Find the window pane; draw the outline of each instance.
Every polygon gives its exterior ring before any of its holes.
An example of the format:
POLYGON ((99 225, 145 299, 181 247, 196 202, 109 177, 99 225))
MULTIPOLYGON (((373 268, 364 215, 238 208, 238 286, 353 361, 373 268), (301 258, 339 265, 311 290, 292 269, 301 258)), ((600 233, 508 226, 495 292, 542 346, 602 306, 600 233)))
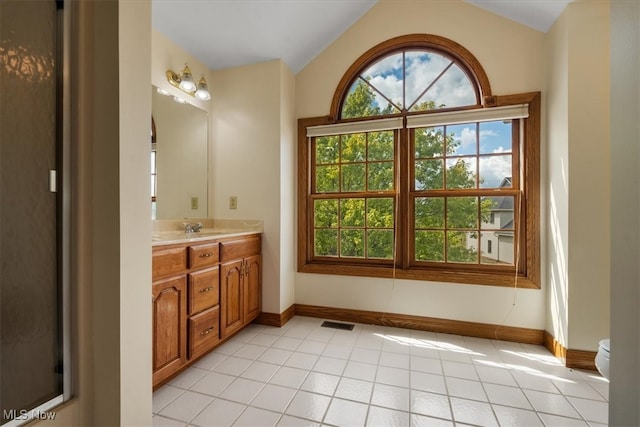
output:
POLYGON ((480 182, 479 184, 481 188, 511 188, 512 162, 512 158, 510 154, 505 155, 485 156, 479 157, 479 176, 480 182))
POLYGON ((512 121, 502 122, 504 121, 495 121, 491 122, 483 122, 479 124, 480 130, 480 154, 508 153, 512 153, 512 121))
POLYGON ((314 227, 338 227, 338 204, 337 200, 314 200, 314 227))
POLYGON ((447 166, 446 185, 447 189, 466 188, 476 188, 476 157, 465 157, 463 158, 447 159, 447 166))
POLYGON ((415 229, 432 228, 444 228, 444 198, 440 197, 428 198, 424 197, 415 198, 415 229))
POLYGON ((355 134, 342 135, 341 160, 343 162, 360 162, 366 160, 366 137, 364 133, 355 134))
POLYGON ((444 262, 444 231, 416 231, 415 236, 415 260, 421 261, 444 262))
POLYGON ((365 164, 351 164, 347 165, 342 165, 342 186, 341 191, 346 192, 361 191, 365 191, 365 175, 366 177, 365 169, 366 171, 365 164))
POLYGON ((367 227, 374 228, 392 228, 394 225, 394 198, 371 198, 367 200, 367 227))
POLYGON ((415 190, 426 190, 443 189, 443 168, 444 160, 440 159, 435 160, 419 160, 415 162, 415 190))
POLYGON ((447 200, 447 228, 461 228, 466 229, 478 227, 478 216, 477 197, 449 197, 447 200))
POLYGON ((464 124, 447 126, 447 155, 473 155, 477 154, 476 122, 471 124, 464 124))
POLYGON ((367 254, 369 258, 393 259, 393 230, 367 230, 367 254))
POLYGON ((447 57, 431 52, 420 51, 416 52, 406 52, 405 56, 406 88, 407 106, 413 105, 410 111, 422 111, 440 108, 433 99, 431 102, 424 102, 414 103, 421 94, 432 84, 451 62, 447 57))
POLYGON ((444 127, 431 127, 429 128, 419 128, 415 129, 415 157, 418 158, 444 157, 444 127))
POLYGON ((478 263, 477 238, 477 233, 471 232, 465 232, 447 231, 447 262, 466 263, 478 263))
POLYGON ((368 148, 367 159, 370 161, 394 160, 394 131, 384 131, 382 132, 372 132, 368 134, 368 148))
POLYGON ((340 227, 364 227, 365 223, 365 199, 340 199, 340 227))
POLYGON ((332 166, 320 166, 316 167, 316 174, 315 178, 316 186, 316 193, 334 192, 338 192, 338 186, 339 168, 336 164, 332 166))
POLYGON ((454 64, 445 73, 425 94, 419 102, 432 102, 436 108, 450 108, 459 106, 474 105, 479 104, 476 95, 474 87, 470 80, 460 67, 454 64))
MULTIPOLYGON (((386 100, 378 94, 362 79, 358 78, 351 86, 342 108, 341 117, 346 118, 366 117, 375 116, 382 114, 379 102, 385 101, 383 105, 387 105, 386 100)), ((393 112, 400 112, 396 108, 393 112)))
POLYGON ((339 159, 339 135, 331 136, 320 137, 316 138, 315 145, 316 148, 315 152, 316 160, 316 164, 338 163, 339 159))
POLYGON ((363 229, 348 229, 341 231, 340 254, 341 257, 357 257, 364 258, 364 242, 365 242, 363 229))
POLYGON ((489 264, 514 265, 514 235, 512 231, 481 232, 481 256, 480 260, 481 264, 489 264))
POLYGON ((394 186, 394 162, 378 162, 376 163, 370 163, 368 171, 368 191, 376 191, 393 190, 394 186))
POLYGON ((395 107, 389 105, 385 97, 392 101, 395 106, 403 108, 403 72, 402 53, 397 53, 386 57, 375 63, 360 75, 380 92, 383 96, 376 94, 376 104, 379 109, 384 114, 391 112, 397 112, 395 107))
POLYGON ((333 230, 321 229, 319 230, 315 230, 315 238, 314 247, 316 256, 337 256, 338 252, 337 248, 338 244, 338 230, 333 230))
POLYGON ((498 197, 487 197, 482 199, 481 206, 482 224, 481 228, 484 229, 492 230, 496 229, 513 231, 515 227, 514 224, 514 213, 515 197, 509 196, 500 196, 498 197))
POLYGON ((156 194, 156 177, 157 176, 153 175, 151 177, 151 196, 155 196, 156 194))

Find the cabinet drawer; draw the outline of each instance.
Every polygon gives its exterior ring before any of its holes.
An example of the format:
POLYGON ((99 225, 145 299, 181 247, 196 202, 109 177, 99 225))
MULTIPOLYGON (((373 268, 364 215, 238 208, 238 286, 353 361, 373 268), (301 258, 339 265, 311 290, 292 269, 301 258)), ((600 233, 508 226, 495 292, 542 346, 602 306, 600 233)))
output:
POLYGON ((232 241, 220 243, 222 247, 221 252, 221 261, 223 262, 231 260, 244 258, 253 255, 261 254, 261 240, 260 236, 250 236, 250 237, 232 241))
POLYGON ((219 339, 219 306, 215 306, 199 314, 193 316, 189 318, 189 335, 190 339, 189 346, 189 357, 194 358, 206 352, 218 343, 219 339))
POLYGON ((219 261, 219 244, 217 243, 211 243, 192 246, 189 247, 189 265, 190 269, 216 265, 219 261))
POLYGON ((190 314, 194 314, 219 304, 219 269, 217 266, 208 269, 188 274, 189 292, 188 309, 190 314))
POLYGON ((185 247, 180 247, 176 248, 161 249, 153 252, 152 261, 152 275, 154 280, 161 277, 181 272, 187 268, 187 259, 185 247))

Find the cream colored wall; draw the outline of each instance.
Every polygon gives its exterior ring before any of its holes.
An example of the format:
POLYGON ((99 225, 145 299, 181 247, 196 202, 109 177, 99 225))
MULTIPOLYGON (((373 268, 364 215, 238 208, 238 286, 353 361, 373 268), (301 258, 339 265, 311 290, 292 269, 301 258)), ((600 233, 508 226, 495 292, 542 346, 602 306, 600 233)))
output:
MULTIPOLYGON (((431 33, 449 38, 459 43, 472 52, 484 67, 492 86, 493 93, 500 95, 542 90, 544 86, 544 34, 482 10, 462 1, 382 0, 298 74, 296 80, 296 117, 308 117, 328 114, 332 97, 339 81, 349 66, 363 53, 378 43, 396 36, 413 33, 431 33)), ((517 290, 487 286, 460 285, 406 280, 390 280, 296 273, 296 303, 380 311, 540 329, 544 328, 546 282, 541 290, 517 290)))
POLYGON ((549 172, 549 212, 550 236, 548 242, 550 267, 548 280, 550 285, 546 329, 564 346, 571 349, 596 351, 598 347, 598 341, 609 336, 610 201, 609 78, 609 26, 608 2, 586 1, 572 3, 568 6, 547 35, 546 46, 548 70, 547 87, 547 124, 549 153, 545 159, 549 172))
POLYGON ((295 249, 296 245, 296 234, 291 232, 291 224, 295 224, 296 188, 296 147, 295 98, 295 76, 282 61, 280 67, 281 84, 280 131, 280 232, 280 303, 278 312, 282 312, 295 303, 295 283, 296 259, 295 249))
POLYGON ((611 109, 610 113, 611 147, 611 346, 609 401, 609 426, 640 426, 640 315, 640 269, 638 263, 640 256, 640 143, 640 23, 640 2, 611 1, 610 17, 611 43, 611 109))
POLYGON ((71 265, 75 324, 73 329, 75 383, 73 399, 56 410, 56 420, 46 422, 47 426, 94 425, 125 425, 138 426, 151 424, 151 316, 149 300, 151 276, 151 222, 148 213, 148 168, 139 166, 148 164, 148 149, 137 141, 148 138, 148 119, 151 109, 148 89, 150 85, 150 1, 106 1, 98 2, 71 2, 74 9, 71 76, 74 89, 70 130, 73 154, 72 234, 73 244, 71 265), (118 75, 126 75, 129 79, 118 79, 118 75))
POLYGON ((569 219, 569 296, 568 347, 572 349, 597 350, 598 341, 609 336, 610 252, 610 177, 609 76, 609 4, 604 1, 587 1, 568 4, 567 10, 569 17, 569 219))
POLYGON ((213 147, 214 155, 212 171, 212 182, 214 202, 213 217, 220 219, 240 219, 253 218, 263 220, 264 229, 262 246, 263 264, 263 312, 280 313, 280 252, 282 243, 280 238, 281 210, 280 196, 281 126, 281 60, 267 62, 213 72, 210 85, 213 95, 213 147), (229 196, 237 196, 237 210, 229 209, 229 196))
POLYGON ((546 275, 549 288, 547 294, 546 329, 558 342, 567 348, 568 342, 568 293, 569 279, 568 263, 569 241, 569 106, 568 98, 569 78, 569 24, 566 10, 556 21, 545 37, 545 59, 547 76, 543 108, 543 114, 546 124, 547 153, 542 158, 547 170, 547 182, 548 208, 546 214, 548 227, 547 252, 549 261, 546 275))

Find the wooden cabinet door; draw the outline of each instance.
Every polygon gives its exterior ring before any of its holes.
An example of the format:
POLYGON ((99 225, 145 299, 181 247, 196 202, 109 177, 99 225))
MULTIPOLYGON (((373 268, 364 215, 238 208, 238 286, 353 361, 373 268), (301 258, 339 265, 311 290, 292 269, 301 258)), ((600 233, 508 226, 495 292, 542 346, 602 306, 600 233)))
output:
POLYGON ((187 304, 186 277, 171 278, 153 283, 152 289, 153 303, 152 313, 153 317, 153 380, 154 386, 167 378, 181 368, 186 363, 186 310, 187 304))
POLYGON ((220 299, 221 303, 220 324, 220 337, 224 338, 232 334, 243 326, 242 292, 243 264, 242 260, 222 264, 220 270, 220 299))
POLYGON ((245 259, 245 275, 243 278, 243 300, 244 322, 246 324, 257 318, 261 311, 261 255, 254 255, 245 259))

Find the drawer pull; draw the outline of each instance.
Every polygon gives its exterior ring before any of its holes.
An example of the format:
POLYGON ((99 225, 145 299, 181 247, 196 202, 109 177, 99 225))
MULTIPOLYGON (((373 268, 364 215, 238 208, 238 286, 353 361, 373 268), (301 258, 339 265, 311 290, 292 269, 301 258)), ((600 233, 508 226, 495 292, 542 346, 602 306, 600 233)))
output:
POLYGON ((208 292, 214 289, 214 287, 212 286, 208 286, 210 287, 203 288, 199 290, 199 293, 203 293, 208 292))
POLYGON ((199 333, 199 336, 203 336, 208 334, 212 332, 214 329, 213 325, 205 330, 199 333))
POLYGON ((206 258, 214 256, 212 252, 206 252, 208 253, 203 253, 198 256, 201 258, 206 258))

